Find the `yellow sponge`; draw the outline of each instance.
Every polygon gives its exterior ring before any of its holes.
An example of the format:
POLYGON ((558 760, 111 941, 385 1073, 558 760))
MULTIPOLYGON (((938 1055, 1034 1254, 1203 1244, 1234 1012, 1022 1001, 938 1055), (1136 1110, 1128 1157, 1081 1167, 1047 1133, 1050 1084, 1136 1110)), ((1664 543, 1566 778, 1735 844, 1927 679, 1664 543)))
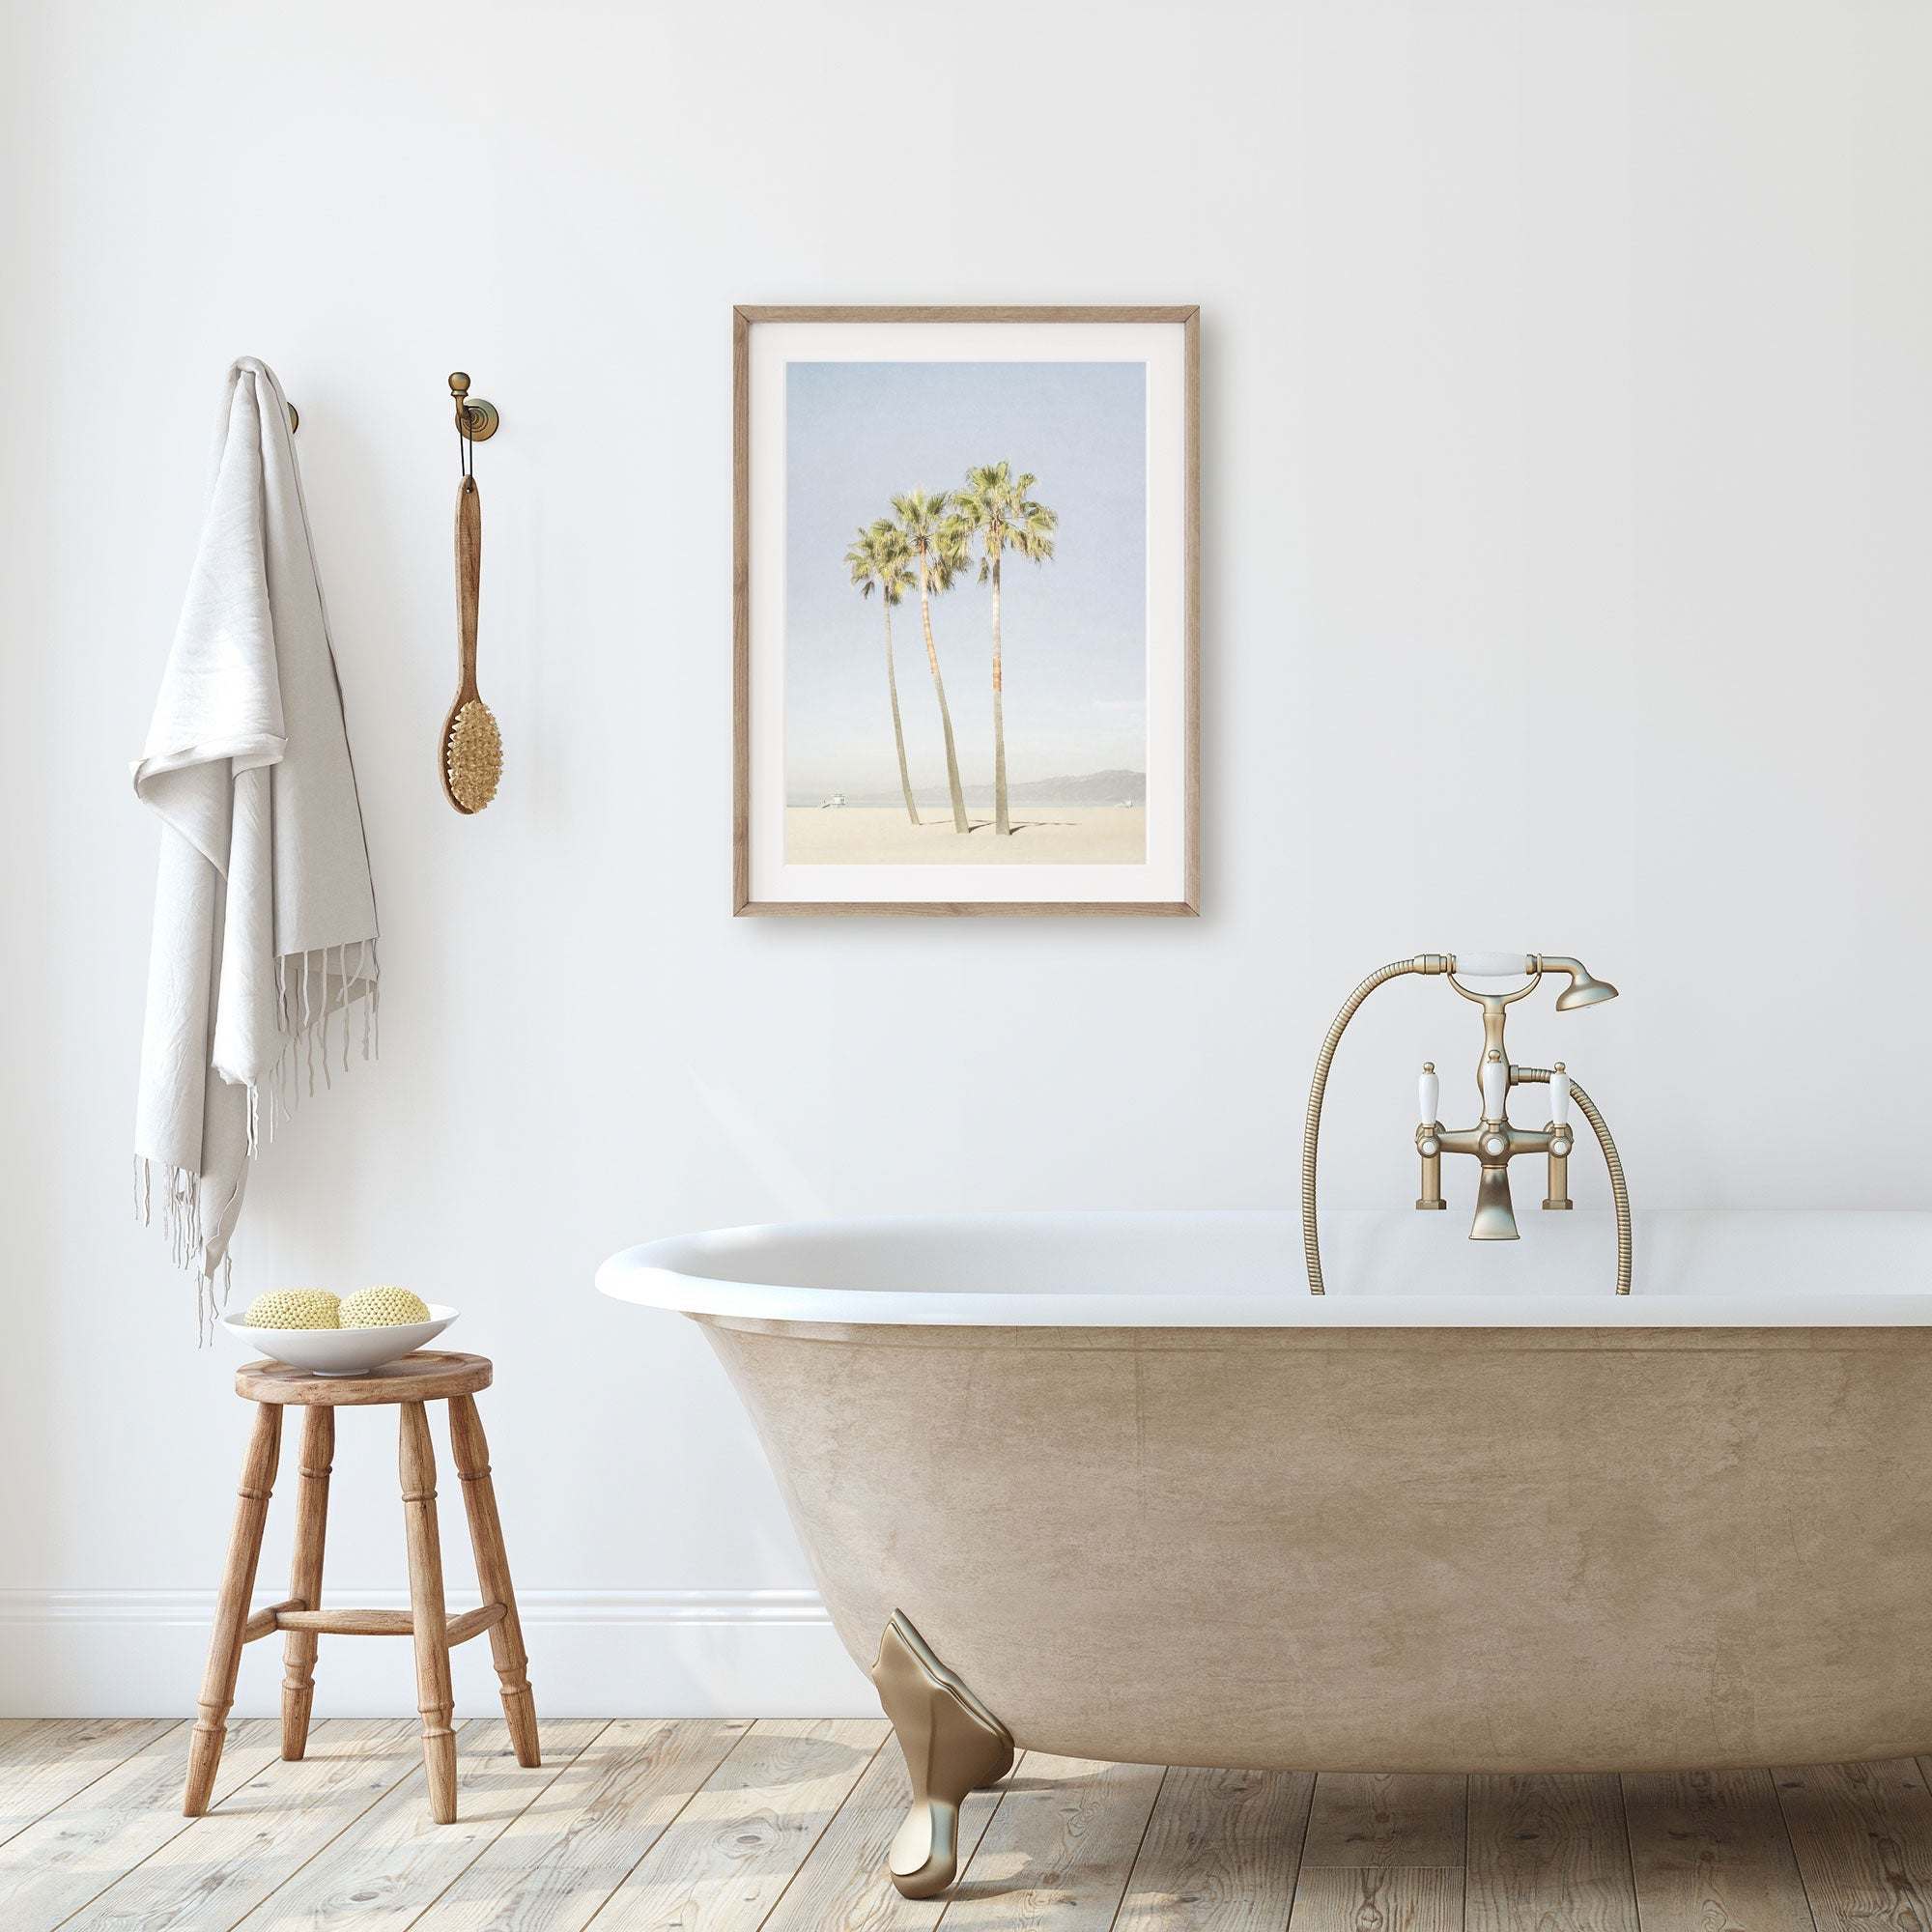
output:
POLYGON ((246 1326, 289 1329, 324 1329, 341 1326, 338 1296, 323 1289, 290 1289, 269 1292, 257 1296, 249 1305, 243 1320, 246 1326))
POLYGON ((345 1298, 340 1305, 339 1325, 343 1327, 375 1327, 423 1322, 431 1319, 427 1304, 411 1291, 392 1285, 377 1285, 345 1298))

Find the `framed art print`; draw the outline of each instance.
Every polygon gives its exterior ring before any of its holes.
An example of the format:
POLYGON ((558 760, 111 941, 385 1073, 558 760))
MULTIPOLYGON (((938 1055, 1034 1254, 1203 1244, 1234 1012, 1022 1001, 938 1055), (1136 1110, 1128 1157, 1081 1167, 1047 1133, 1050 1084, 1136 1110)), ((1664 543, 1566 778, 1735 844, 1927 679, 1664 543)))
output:
POLYGON ((743 914, 1196 914, 1198 895, 1198 309, 1190 306, 1088 308, 741 307, 734 310, 734 911, 743 914))

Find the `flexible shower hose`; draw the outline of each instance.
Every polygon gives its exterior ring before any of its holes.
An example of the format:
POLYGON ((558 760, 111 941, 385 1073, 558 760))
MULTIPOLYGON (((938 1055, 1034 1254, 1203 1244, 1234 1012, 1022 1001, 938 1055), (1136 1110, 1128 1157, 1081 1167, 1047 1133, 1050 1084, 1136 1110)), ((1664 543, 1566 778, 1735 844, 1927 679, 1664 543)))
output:
POLYGON ((1321 1270, 1317 1221, 1317 1173, 1320 1126, 1327 1076, 1338 1043, 1355 1012, 1371 992, 1392 978, 1422 970, 1418 958, 1391 962, 1364 979, 1348 999, 1331 1025, 1319 1053, 1308 1100, 1302 1155, 1301 1183, 1304 1248, 1310 1292, 1317 1296, 1325 1293, 1321 1270))

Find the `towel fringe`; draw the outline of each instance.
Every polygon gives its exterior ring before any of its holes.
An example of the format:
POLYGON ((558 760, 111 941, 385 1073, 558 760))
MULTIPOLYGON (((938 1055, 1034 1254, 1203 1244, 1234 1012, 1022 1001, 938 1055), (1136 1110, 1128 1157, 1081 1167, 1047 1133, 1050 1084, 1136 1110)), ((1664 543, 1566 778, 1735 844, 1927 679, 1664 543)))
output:
MULTIPOLYGON (((320 1059, 326 1088, 331 1086, 329 1021, 340 1014, 342 1071, 352 1064, 352 1023, 347 1009, 352 1001, 362 1001, 361 1058, 380 1058, 380 964, 374 937, 298 954, 278 954, 275 964, 278 1013, 284 1037, 280 1053, 266 1076, 246 1086, 246 1154, 251 1160, 261 1156, 265 1118, 269 1144, 273 1145, 277 1124, 291 1121, 304 1092, 314 1094, 316 1061, 320 1059), (356 949, 353 964, 348 956, 351 944, 356 949), (299 980, 290 978, 293 963, 299 980)), ((210 1343, 218 1312, 227 1307, 233 1279, 233 1252, 223 1255, 218 1300, 212 1273, 200 1270, 206 1240, 199 1174, 136 1153, 132 1178, 134 1213, 143 1225, 153 1225, 155 1174, 158 1167, 163 1195, 162 1224, 173 1264, 197 1270, 197 1337, 202 1344, 210 1343)))
MULTIPOLYGON (((339 1016, 341 1071, 350 1071, 353 1056, 352 1025, 347 1009, 353 1001, 362 1000, 361 1053, 364 1060, 380 1056, 380 968, 375 938, 339 943, 313 952, 279 955, 276 964, 278 998, 285 1037, 282 1052, 268 1075, 268 1139, 272 1144, 277 1123, 291 1119, 304 1093, 314 1096, 318 1063, 326 1091, 332 1087, 330 1024, 339 1016), (348 958, 351 944, 357 950, 354 963, 348 958), (289 977, 292 961, 298 977, 289 977)), ((260 1152, 260 1084, 250 1086, 249 1156, 260 1152)))
MULTIPOLYGON (((164 1194, 163 1229, 172 1261, 181 1267, 192 1264, 203 1244, 199 1176, 185 1167, 166 1165, 162 1167, 164 1194)), ((152 1225, 152 1194, 155 1163, 137 1153, 135 1157, 135 1211, 143 1225, 152 1225)))

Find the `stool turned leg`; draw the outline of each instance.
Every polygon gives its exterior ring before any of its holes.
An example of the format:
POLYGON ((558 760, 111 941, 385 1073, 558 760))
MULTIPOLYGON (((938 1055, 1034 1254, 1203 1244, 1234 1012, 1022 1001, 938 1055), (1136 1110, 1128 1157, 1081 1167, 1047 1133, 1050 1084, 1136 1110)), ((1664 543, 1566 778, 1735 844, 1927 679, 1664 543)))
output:
POLYGON ((183 1813, 195 1818, 207 1812, 225 1737, 226 1718, 232 1705, 267 1514, 279 1459, 282 1413, 280 1405, 259 1403, 242 1473, 191 1745, 183 1813))
POLYGON ((439 1825, 456 1822, 456 1747, 452 1723, 453 1700, 436 1500, 434 1453, 423 1402, 410 1402, 400 1405, 400 1475, 405 1513, 418 1699, 423 1721, 423 1746, 432 1817, 439 1825))
POLYGON ((477 1574, 485 1602, 502 1605, 505 1616, 488 1632, 508 1730, 520 1766, 534 1767, 540 1763, 538 1733, 531 1690, 526 1676, 527 1662, 491 1473, 486 1438, 472 1396, 461 1395, 448 1399, 452 1450, 461 1477, 477 1574))
MULTIPOLYGON (((300 1481, 289 1597, 304 1609, 319 1609, 322 1589, 327 1504, 334 1443, 335 1412, 332 1406, 320 1405, 307 1407, 300 1457, 300 1481)), ((296 1762, 304 1756, 313 1704, 313 1673, 319 1646, 318 1634, 312 1631, 289 1631, 285 1637, 281 1757, 296 1762)))

